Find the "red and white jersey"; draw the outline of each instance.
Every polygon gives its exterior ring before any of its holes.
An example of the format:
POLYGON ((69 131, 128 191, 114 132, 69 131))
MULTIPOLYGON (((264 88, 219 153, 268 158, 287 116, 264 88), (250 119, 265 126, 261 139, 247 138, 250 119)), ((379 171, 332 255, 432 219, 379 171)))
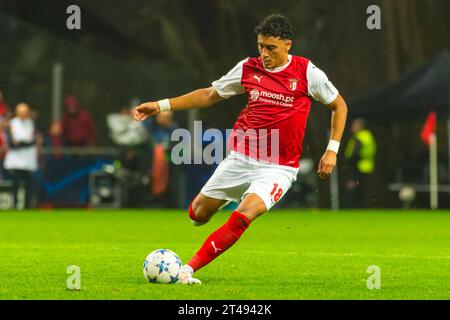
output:
POLYGON ((290 167, 298 168, 306 125, 312 101, 314 99, 326 105, 334 101, 338 95, 338 91, 328 79, 324 72, 317 68, 309 59, 299 56, 289 55, 287 64, 281 67, 267 70, 262 63, 261 58, 248 58, 241 61, 225 75, 211 84, 222 98, 228 98, 246 92, 248 99, 248 103, 239 116, 233 128, 233 132, 228 141, 228 149, 257 160, 290 167), (239 139, 243 134, 245 139, 239 139), (277 151, 272 147, 276 146, 277 151))

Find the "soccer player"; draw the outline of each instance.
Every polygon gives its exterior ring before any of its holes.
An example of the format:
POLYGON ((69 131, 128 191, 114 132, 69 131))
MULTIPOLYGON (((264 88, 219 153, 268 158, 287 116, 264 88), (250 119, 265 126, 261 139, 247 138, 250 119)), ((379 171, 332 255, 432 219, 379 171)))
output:
POLYGON ((269 210, 288 190, 296 179, 302 148, 302 143, 312 99, 319 101, 332 111, 331 120, 331 136, 327 147, 318 165, 317 172, 320 178, 324 179, 330 176, 336 164, 339 145, 344 131, 347 114, 347 104, 324 73, 307 58, 288 54, 292 44, 291 24, 288 19, 281 15, 269 15, 255 29, 260 57, 243 59, 225 75, 212 83, 212 87, 200 89, 179 97, 144 103, 135 108, 135 120, 143 120, 161 112, 209 107, 225 99, 244 93, 248 96, 248 103, 239 116, 234 126, 229 142, 231 151, 219 165, 215 172, 189 206, 189 216, 194 225, 200 225, 208 222, 215 213, 229 200, 241 202, 224 225, 210 235, 199 250, 183 268, 180 274, 180 282, 184 284, 201 284, 200 280, 193 277, 193 273, 206 265, 232 246, 255 219, 269 210), (270 150, 276 157, 269 156, 267 150, 260 150, 263 140, 275 142, 276 150, 270 150), (239 138, 238 132, 244 132, 244 140, 239 138))

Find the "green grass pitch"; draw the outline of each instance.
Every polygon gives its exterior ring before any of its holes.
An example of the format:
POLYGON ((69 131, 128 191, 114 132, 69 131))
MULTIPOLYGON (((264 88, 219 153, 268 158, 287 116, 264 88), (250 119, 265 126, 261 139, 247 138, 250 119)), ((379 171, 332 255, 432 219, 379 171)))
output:
POLYGON ((335 212, 311 210, 274 210, 255 221, 235 246, 195 275, 204 282, 199 286, 148 284, 142 275, 142 263, 147 254, 156 248, 168 248, 178 253, 184 263, 191 257, 209 234, 225 222, 231 212, 222 212, 216 215, 209 224, 199 228, 192 227, 185 210, 50 210, 48 211, 0 212, 0 299, 313 299, 450 299, 450 212, 408 211, 345 211, 335 212), (78 265, 81 270, 81 291, 71 291, 66 288, 66 270, 69 265, 78 265), (379 266, 381 271, 381 289, 367 289, 367 268, 372 265, 379 266))

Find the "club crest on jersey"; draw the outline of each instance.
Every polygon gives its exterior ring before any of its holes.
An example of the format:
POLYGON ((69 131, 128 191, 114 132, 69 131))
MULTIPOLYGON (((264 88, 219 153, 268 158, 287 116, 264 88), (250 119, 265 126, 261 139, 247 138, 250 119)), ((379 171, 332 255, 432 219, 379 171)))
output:
POLYGON ((290 87, 289 85, 291 91, 295 91, 297 87, 297 84, 298 80, 296 79, 289 79, 290 85, 290 87))

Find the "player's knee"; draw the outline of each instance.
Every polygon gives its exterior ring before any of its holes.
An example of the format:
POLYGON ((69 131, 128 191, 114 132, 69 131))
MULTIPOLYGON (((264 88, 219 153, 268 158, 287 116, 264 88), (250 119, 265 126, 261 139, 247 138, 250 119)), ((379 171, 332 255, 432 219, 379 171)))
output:
POLYGON ((206 211, 203 207, 198 201, 194 200, 191 204, 189 208, 189 215, 191 220, 198 222, 205 222, 209 221, 209 216, 206 211))

